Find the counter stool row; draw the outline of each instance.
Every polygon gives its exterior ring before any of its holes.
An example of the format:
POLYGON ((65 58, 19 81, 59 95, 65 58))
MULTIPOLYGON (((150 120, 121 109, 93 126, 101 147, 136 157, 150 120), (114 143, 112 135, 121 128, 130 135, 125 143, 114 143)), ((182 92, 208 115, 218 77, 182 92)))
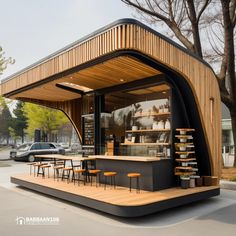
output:
MULTIPOLYGON (((36 174, 36 168, 38 168, 37 175, 42 174, 42 177, 45 177, 45 169, 48 169, 48 178, 49 176, 49 168, 52 166, 49 164, 54 164, 53 168, 54 170, 54 181, 55 179, 59 180, 61 177, 61 180, 67 179, 68 184, 69 183, 70 177, 70 172, 73 171, 72 177, 72 181, 74 182, 74 185, 77 180, 79 185, 81 179, 83 182, 85 186, 87 180, 86 178, 88 177, 87 173, 90 174, 91 181, 90 182, 92 187, 93 182, 93 178, 95 178, 96 186, 100 185, 100 175, 102 171, 97 169, 88 170, 88 171, 84 169, 74 169, 74 171, 72 167, 64 167, 64 162, 57 161, 59 162, 43 163, 29 163, 30 167, 30 176, 32 173, 32 165, 34 168, 34 177, 36 174), (62 170, 62 174, 60 177, 60 170, 62 170), (83 181, 81 178, 83 174, 83 181), (39 172, 41 168, 42 172, 39 172)), ((110 178, 110 186, 115 188, 116 186, 116 180, 115 178, 117 174, 117 172, 111 171, 104 171, 103 174, 105 178, 104 189, 106 189, 107 185, 107 178, 110 178)), ((129 190, 131 193, 132 187, 132 179, 136 179, 136 190, 139 194, 140 190, 140 183, 139 179, 141 175, 140 173, 127 173, 127 177, 129 178, 129 190)), ((79 165, 75 166, 73 167, 79 167, 79 165)))

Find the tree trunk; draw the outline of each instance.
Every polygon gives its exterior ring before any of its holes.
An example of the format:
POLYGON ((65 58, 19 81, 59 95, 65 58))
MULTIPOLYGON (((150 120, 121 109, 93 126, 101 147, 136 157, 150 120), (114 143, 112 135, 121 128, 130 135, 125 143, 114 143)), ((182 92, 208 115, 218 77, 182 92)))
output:
MULTIPOLYGON (((235 151, 236 135, 236 110, 230 110, 231 119, 232 125, 233 138, 234 142, 234 157, 235 155, 235 151)), ((236 167, 236 158, 234 158, 234 167, 236 167)))
POLYGON ((21 138, 22 140, 22 145, 24 142, 24 131, 22 130, 21 138))

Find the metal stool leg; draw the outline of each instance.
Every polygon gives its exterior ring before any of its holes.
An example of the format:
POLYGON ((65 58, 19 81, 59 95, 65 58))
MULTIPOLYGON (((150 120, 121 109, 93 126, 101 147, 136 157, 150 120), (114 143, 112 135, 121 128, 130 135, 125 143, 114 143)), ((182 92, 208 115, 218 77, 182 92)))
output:
POLYGON ((130 179, 129 184, 129 190, 131 193, 131 178, 128 179, 130 179))
POLYGON ((106 191, 106 185, 107 177, 105 175, 105 181, 104 188, 106 191))

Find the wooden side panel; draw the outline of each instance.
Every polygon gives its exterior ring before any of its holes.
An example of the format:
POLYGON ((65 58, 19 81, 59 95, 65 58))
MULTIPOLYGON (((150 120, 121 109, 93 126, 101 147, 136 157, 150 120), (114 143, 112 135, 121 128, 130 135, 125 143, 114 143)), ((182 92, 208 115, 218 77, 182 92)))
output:
MULTIPOLYGON (((133 49, 141 52, 151 57, 160 63, 181 74, 189 84, 195 96, 195 99, 198 106, 199 112, 211 155, 212 174, 220 176, 221 142, 221 129, 220 125, 221 113, 220 93, 215 76, 209 67, 199 61, 150 31, 137 25, 128 24, 126 25, 118 25, 101 33, 54 57, 12 78, 1 85, 1 93, 5 94, 23 87, 45 79, 53 75, 69 69, 104 55, 120 49, 133 49)), ((62 102, 59 107, 68 113, 71 119, 80 121, 80 116, 75 116, 74 112, 69 109, 75 109, 71 102, 65 103, 62 107, 62 102)))
POLYGON ((65 102, 53 102, 40 100, 34 99, 22 98, 21 100, 27 102, 33 103, 44 106, 56 109, 58 109, 64 112, 67 117, 69 118, 77 133, 80 139, 81 139, 81 132, 82 132, 81 128, 81 124, 82 106, 82 100, 81 98, 72 100, 65 102))

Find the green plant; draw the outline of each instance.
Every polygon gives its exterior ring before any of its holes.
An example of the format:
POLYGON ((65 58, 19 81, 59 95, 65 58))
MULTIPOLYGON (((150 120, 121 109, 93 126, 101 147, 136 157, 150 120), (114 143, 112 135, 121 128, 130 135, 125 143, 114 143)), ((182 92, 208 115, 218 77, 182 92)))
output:
POLYGON ((180 177, 180 179, 190 179, 190 176, 187 172, 186 174, 182 174, 180 177))

